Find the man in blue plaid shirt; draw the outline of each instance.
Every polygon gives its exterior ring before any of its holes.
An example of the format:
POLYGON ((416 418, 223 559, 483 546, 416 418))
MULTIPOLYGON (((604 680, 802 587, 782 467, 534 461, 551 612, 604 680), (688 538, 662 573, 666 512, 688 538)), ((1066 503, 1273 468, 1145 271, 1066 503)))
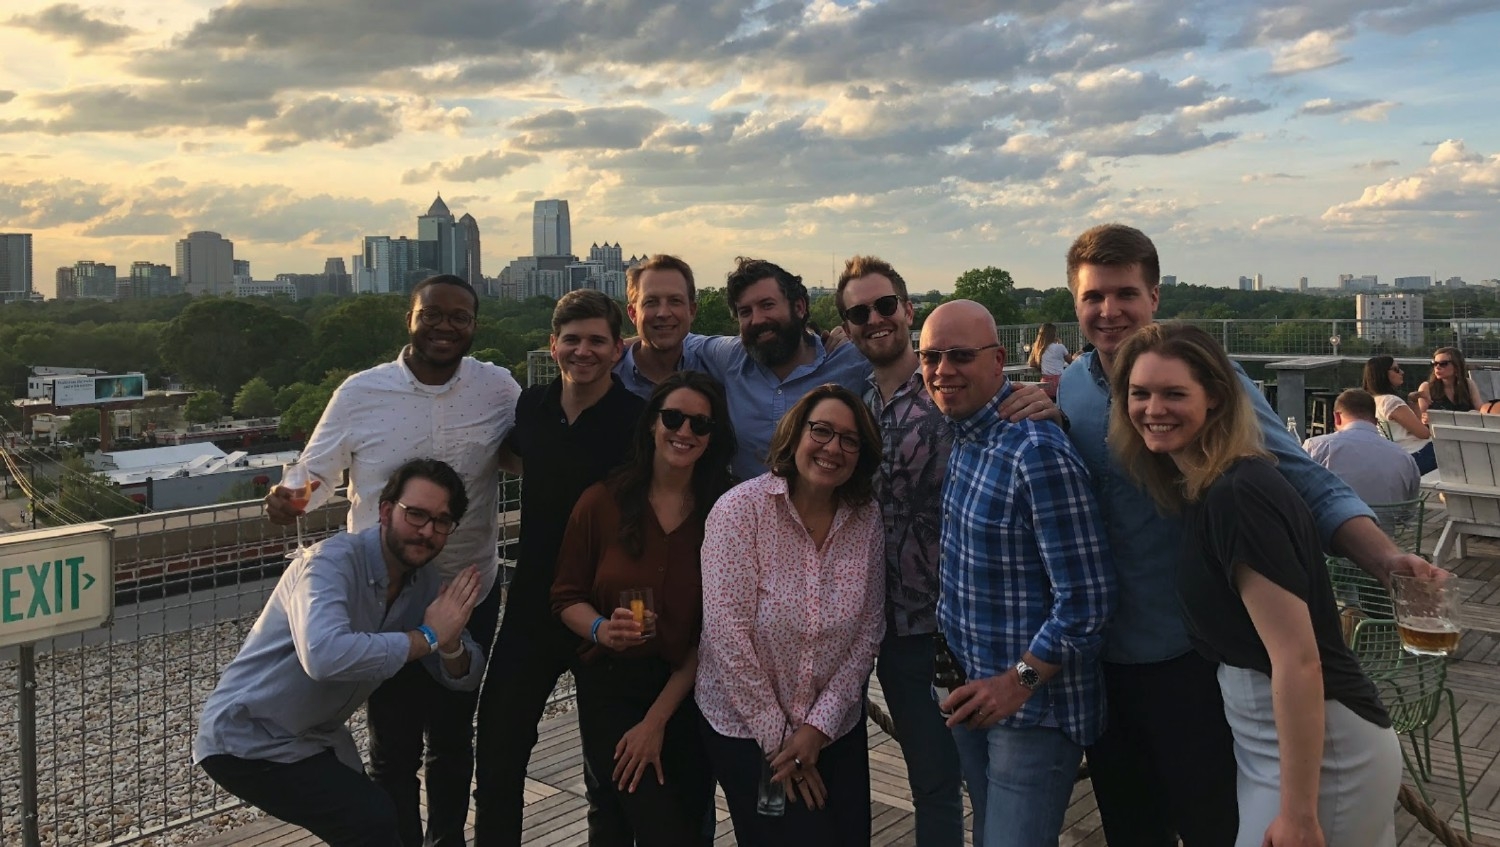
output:
POLYGON ((997 410, 1012 390, 1003 373, 1006 359, 992 316, 979 304, 962 300, 939 305, 923 325, 919 354, 924 380, 935 403, 951 423, 954 439, 944 491, 939 624, 969 681, 940 704, 948 711, 974 810, 974 843, 982 847, 1056 845, 1083 748, 1102 731, 1105 707, 1100 663, 1103 629, 1115 602, 1114 568, 1106 547, 1106 534, 1083 461, 1062 431, 1053 422, 1003 421, 997 410))

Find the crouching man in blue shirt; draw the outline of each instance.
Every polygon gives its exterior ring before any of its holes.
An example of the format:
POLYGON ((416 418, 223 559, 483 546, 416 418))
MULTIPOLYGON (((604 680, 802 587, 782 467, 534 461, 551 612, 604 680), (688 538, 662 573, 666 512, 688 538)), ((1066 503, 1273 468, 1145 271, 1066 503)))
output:
POLYGON ((409 662, 420 661, 441 684, 460 691, 477 689, 485 666, 483 654, 464 629, 481 592, 478 569, 471 565, 446 585, 426 565, 440 553, 468 506, 463 481, 451 467, 438 460, 418 459, 400 466, 379 496, 379 525, 357 533, 342 533, 321 543, 288 567, 238 655, 227 667, 205 706, 194 746, 194 759, 212 779, 234 795, 284 821, 302 826, 331 845, 400 845, 394 805, 384 791, 369 780, 345 721, 377 687, 409 662))

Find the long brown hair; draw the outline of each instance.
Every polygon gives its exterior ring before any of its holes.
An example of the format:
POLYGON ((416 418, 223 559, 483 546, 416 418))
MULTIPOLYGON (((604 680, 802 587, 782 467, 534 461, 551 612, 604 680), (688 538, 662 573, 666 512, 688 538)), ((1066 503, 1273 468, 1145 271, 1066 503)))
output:
POLYGON ((1144 486, 1163 511, 1176 512, 1186 503, 1197 501, 1213 482, 1241 458, 1256 457, 1276 461, 1265 449, 1254 407, 1225 351, 1208 333, 1183 322, 1168 322, 1144 326, 1124 342, 1116 354, 1108 439, 1111 449, 1133 478, 1144 486), (1147 352, 1185 363, 1212 403, 1192 448, 1193 461, 1183 470, 1168 455, 1150 452, 1129 418, 1129 401, 1132 371, 1136 361, 1147 352))
POLYGON ((1049 322, 1041 324, 1038 333, 1029 353, 1028 367, 1034 370, 1040 370, 1042 355, 1049 346, 1056 342, 1057 332, 1055 324, 1049 322))
MULTIPOLYGON (((1443 354, 1449 355, 1454 363, 1454 395, 1451 399, 1455 405, 1471 409, 1478 408, 1482 398, 1471 397, 1469 390, 1469 376, 1463 354, 1455 347, 1441 347, 1434 352, 1434 357, 1443 354)), ((1434 368, 1429 384, 1429 396, 1432 401, 1448 400, 1445 386, 1434 368)))

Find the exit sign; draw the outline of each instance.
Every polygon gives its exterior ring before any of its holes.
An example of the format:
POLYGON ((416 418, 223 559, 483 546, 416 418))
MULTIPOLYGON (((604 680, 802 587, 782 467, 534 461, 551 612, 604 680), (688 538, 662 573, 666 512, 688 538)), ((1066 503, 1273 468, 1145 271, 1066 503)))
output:
POLYGON ((35 531, 0 534, 0 648, 98 627, 110 620, 113 610, 112 528, 101 524, 89 524, 35 531))

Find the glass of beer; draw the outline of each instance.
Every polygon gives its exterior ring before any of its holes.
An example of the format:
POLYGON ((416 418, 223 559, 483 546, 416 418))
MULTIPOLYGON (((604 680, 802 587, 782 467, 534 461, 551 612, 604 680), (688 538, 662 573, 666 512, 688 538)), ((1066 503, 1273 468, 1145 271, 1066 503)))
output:
POLYGON ((641 634, 643 639, 649 639, 655 636, 656 622, 656 612, 654 605, 653 592, 651 588, 626 589, 620 593, 620 607, 630 611, 635 622, 641 626, 641 634))
POLYGON ((1404 649, 1414 654, 1448 656, 1456 651, 1461 635, 1459 584, 1454 578, 1432 579, 1401 575, 1393 575, 1391 584, 1398 629, 1404 649))

